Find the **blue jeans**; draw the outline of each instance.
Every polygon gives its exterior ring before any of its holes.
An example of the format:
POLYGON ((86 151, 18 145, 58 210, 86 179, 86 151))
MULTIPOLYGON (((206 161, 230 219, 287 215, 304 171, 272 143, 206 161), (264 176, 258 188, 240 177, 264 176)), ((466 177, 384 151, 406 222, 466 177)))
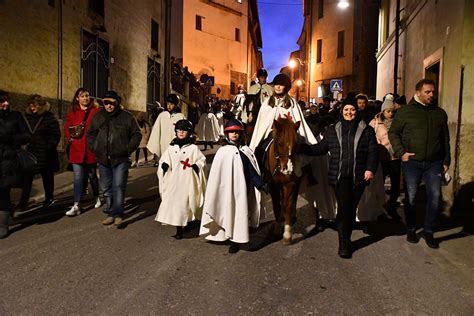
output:
POLYGON ((441 190, 441 182, 443 166, 441 161, 418 161, 410 160, 402 163, 402 169, 406 183, 406 203, 405 210, 407 229, 416 229, 416 223, 415 206, 414 204, 416 195, 421 179, 423 179, 426 188, 427 198, 426 211, 424 225, 424 231, 427 233, 433 233, 434 224, 438 213, 441 190))
POLYGON ((124 209, 123 205, 127 183, 130 163, 124 162, 112 167, 99 164, 99 171, 101 188, 106 199, 106 208, 104 211, 110 216, 114 218, 123 216, 124 209))
POLYGON ((74 180, 74 202, 79 203, 82 197, 84 186, 84 184, 87 185, 87 178, 89 179, 92 187, 94 197, 99 197, 99 184, 97 176, 96 169, 95 165, 81 164, 73 164, 74 180))

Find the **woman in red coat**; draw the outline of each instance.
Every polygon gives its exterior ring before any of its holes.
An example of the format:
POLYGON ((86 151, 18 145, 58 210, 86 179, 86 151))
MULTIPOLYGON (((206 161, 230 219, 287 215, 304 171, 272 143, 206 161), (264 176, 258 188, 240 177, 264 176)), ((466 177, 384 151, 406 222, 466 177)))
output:
POLYGON ((65 212, 67 216, 75 216, 81 214, 81 208, 80 204, 84 187, 87 183, 87 178, 90 180, 94 196, 96 201, 95 208, 101 207, 101 202, 99 196, 99 186, 96 171, 96 158, 94 154, 87 146, 86 135, 92 119, 99 111, 90 95, 89 91, 84 88, 79 88, 74 95, 72 110, 67 115, 64 130, 65 137, 69 142, 69 163, 72 164, 74 175, 74 204, 69 211, 65 212), (85 126, 82 135, 74 138, 70 131, 70 127, 80 125, 82 122, 85 126))

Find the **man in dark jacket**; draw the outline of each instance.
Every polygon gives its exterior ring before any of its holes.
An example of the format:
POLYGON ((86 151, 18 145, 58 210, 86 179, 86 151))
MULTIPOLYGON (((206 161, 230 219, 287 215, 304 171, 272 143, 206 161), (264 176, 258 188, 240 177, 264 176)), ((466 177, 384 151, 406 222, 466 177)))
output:
POLYGON ((405 211, 406 215, 407 235, 407 242, 417 243, 419 239, 416 233, 414 202, 421 178, 423 179, 426 187, 427 195, 426 215, 424 225, 424 237, 428 246, 435 249, 440 247, 438 243, 433 237, 434 225, 438 212, 441 187, 441 179, 444 173, 448 170, 450 162, 450 155, 449 132, 447 124, 447 115, 445 111, 433 104, 435 87, 434 82, 428 79, 423 79, 416 84, 416 93, 410 103, 398 110, 389 131, 389 139, 396 156, 402 159, 402 169, 407 187, 407 194, 405 211))
POLYGON ((9 232, 8 226, 10 216, 12 212, 10 195, 12 187, 21 183, 22 179, 22 171, 17 152, 21 145, 26 144, 29 140, 29 136, 20 113, 16 111, 10 111, 9 95, 6 91, 0 90, 0 239, 8 236, 9 232))
POLYGON ((107 203, 105 212, 109 215, 102 223, 105 225, 115 224, 117 226, 121 224, 124 210, 123 205, 130 163, 129 162, 129 157, 138 147, 142 136, 138 124, 132 114, 122 109, 120 105, 121 99, 115 91, 108 91, 103 99, 104 107, 93 119, 87 133, 87 140, 89 148, 95 153, 99 168, 100 182, 107 203))

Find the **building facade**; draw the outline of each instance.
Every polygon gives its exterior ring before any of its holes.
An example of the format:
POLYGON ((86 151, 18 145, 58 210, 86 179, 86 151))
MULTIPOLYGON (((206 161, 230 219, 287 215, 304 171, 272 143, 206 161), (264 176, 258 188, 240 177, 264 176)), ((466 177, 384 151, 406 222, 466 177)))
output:
POLYGON ((82 86, 88 88, 94 97, 101 98, 108 89, 116 90, 122 97, 124 106, 133 111, 146 111, 147 106, 153 106, 156 101, 162 101, 165 88, 164 77, 169 58, 166 54, 166 31, 167 1, 95 0, 83 0, 79 1, 67 0, 8 0, 0 2, 1 17, 0 22, 0 42, 4 45, 0 57, 0 68, 2 72, 0 79, 0 88, 11 92, 13 106, 23 109, 25 100, 29 95, 37 93, 49 99, 60 118, 65 116, 76 89, 82 86))
POLYGON ((260 50, 262 43, 257 4, 256 0, 174 0, 172 4, 171 23, 172 27, 171 48, 171 54, 199 78, 203 77, 215 79, 207 81, 211 94, 221 99, 228 99, 237 92, 238 83, 248 87, 258 68, 262 66, 262 56, 260 50))
POLYGON ((346 9, 338 6, 340 0, 304 0, 303 5, 304 22, 302 32, 298 42, 300 49, 301 60, 300 64, 300 72, 306 86, 300 89, 306 93, 308 99, 318 99, 325 95, 331 94, 330 87, 331 80, 336 79, 342 80, 342 96, 346 96, 349 91, 361 92, 371 95, 375 95, 376 75, 376 63, 375 56, 377 45, 377 32, 379 0, 358 0, 348 1, 349 5, 346 9))
MULTIPOLYGON (((471 137, 474 132, 474 108, 470 105, 474 104, 474 44, 471 37, 474 32, 474 2, 466 0, 451 0, 425 1, 398 0, 399 22, 399 53, 395 53, 397 0, 382 0, 380 8, 379 46, 377 56, 377 97, 381 98, 385 94, 394 90, 394 77, 398 78, 396 83, 397 93, 411 99, 415 92, 415 85, 421 78, 432 78, 437 84, 437 104, 447 112, 450 130, 452 163, 450 172, 455 180, 443 190, 445 200, 451 204, 455 195, 466 186, 472 186, 474 181, 474 167, 472 163, 474 159, 474 142, 471 137), (398 54, 397 73, 395 77, 395 58, 398 54)), ((471 190, 471 199, 468 203, 473 203, 471 190)))

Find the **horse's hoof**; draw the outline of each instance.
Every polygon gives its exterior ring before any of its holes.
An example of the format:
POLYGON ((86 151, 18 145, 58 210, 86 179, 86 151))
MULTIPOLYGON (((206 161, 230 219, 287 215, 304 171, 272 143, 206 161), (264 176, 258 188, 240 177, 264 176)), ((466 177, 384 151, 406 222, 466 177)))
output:
POLYGON ((284 238, 283 241, 283 245, 288 246, 290 246, 292 244, 292 240, 291 238, 289 239, 284 238))

